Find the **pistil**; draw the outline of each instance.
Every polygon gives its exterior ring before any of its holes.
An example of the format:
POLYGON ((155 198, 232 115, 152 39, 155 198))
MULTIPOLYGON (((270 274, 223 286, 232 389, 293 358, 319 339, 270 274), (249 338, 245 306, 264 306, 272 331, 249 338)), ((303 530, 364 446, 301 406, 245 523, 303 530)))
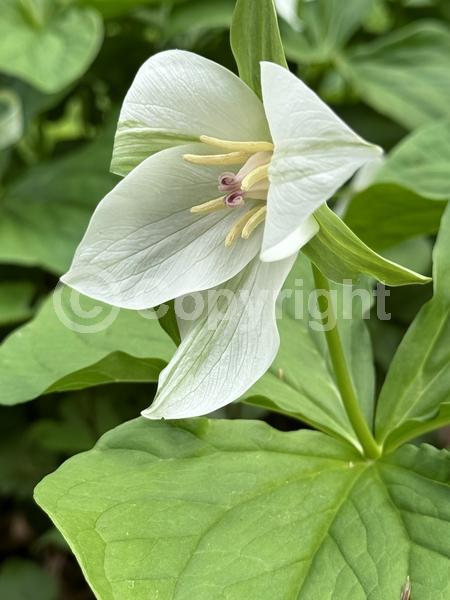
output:
POLYGON ((220 175, 218 179, 218 188, 220 191, 227 192, 231 193, 231 192, 239 190, 241 186, 240 184, 240 180, 234 173, 230 172, 225 172, 220 175))
POLYGON ((274 147, 272 143, 263 141, 249 142, 235 142, 201 135, 200 140, 205 144, 228 151, 227 153, 212 155, 196 155, 188 154, 184 155, 184 160, 191 163, 212 166, 238 164, 242 165, 238 172, 225 171, 219 175, 217 186, 219 191, 226 194, 218 198, 195 206, 190 209, 193 214, 205 214, 224 209, 233 209, 244 206, 247 200, 264 200, 245 212, 232 226, 225 240, 226 247, 231 247, 239 236, 248 240, 258 226, 264 222, 267 211, 265 201, 267 200, 269 185, 269 168, 274 147))
POLYGON ((234 208, 243 205, 245 201, 244 199, 245 195, 241 190, 237 190, 227 195, 225 199, 225 205, 230 208, 234 208))

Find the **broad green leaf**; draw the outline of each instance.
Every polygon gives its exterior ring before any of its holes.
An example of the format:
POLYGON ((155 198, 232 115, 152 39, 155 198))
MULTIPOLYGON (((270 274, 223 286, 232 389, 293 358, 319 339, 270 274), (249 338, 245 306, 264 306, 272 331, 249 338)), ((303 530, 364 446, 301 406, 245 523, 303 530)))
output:
POLYGON ((91 215, 97 203, 113 186, 118 179, 109 173, 109 166, 112 143, 112 131, 108 130, 100 135, 95 141, 60 159, 41 164, 26 171, 16 182, 6 189, 0 200, 0 263, 9 263, 27 266, 38 266, 58 275, 68 269, 75 250, 85 230, 91 215))
POLYGON ((346 57, 341 57, 337 64, 345 76, 349 78, 361 98, 376 110, 390 117, 406 127, 412 129, 439 117, 450 116, 450 104, 448 100, 448 91, 450 84, 450 68, 448 58, 450 54, 450 29, 445 25, 438 22, 419 21, 350 51, 346 57))
POLYGON ((364 20, 363 25, 364 30, 375 35, 380 35, 387 32, 389 30, 395 25, 395 16, 388 0, 373 0, 372 7, 364 20))
MULTIPOLYGON (((122 423, 130 418, 135 418, 139 411, 146 401, 144 392, 144 398, 137 402, 133 399, 137 395, 131 386, 133 397, 124 404, 123 400, 123 393, 120 389, 110 386, 94 393, 85 390, 60 396, 51 413, 44 413, 43 418, 39 412, 39 405, 35 409, 38 416, 28 425, 22 427, 22 438, 29 440, 31 448, 47 451, 51 456, 69 456, 92 448, 101 435, 122 423)), ((47 468, 46 474, 52 469, 47 468)), ((40 480, 36 479, 35 484, 40 480)))
POLYGON ((280 28, 281 36, 286 57, 290 61, 298 63, 301 65, 320 63, 323 59, 322 48, 318 48, 311 45, 310 41, 306 38, 302 31, 300 32, 292 28, 286 22, 280 21, 280 28))
POLYGON ((283 26, 283 39, 286 43, 286 52, 289 58, 302 64, 315 63, 322 63, 334 60, 336 53, 344 46, 372 9, 375 0, 353 0, 349 2, 342 2, 342 0, 300 0, 298 4, 298 13, 302 27, 300 32, 296 32, 292 29, 283 26))
POLYGON ((54 93, 64 88, 83 74, 95 57, 100 47, 103 35, 101 19, 95 11, 74 6, 64 5, 56 0, 2 0, 2 17, 0 23, 0 70, 24 80, 46 93, 54 93))
POLYGON ((231 45, 241 79, 245 82, 261 97, 260 61, 269 61, 287 67, 286 61, 280 35, 276 13, 273 0, 259 0, 255 4, 254 0, 237 0, 231 26, 231 45))
POLYGON ((19 558, 10 558, 1 565, 0 572, 0 597, 9 600, 57 600, 58 592, 55 579, 45 570, 36 563, 32 561, 19 558))
POLYGON ((18 141, 22 135, 23 129, 23 118, 21 105, 19 97, 14 92, 5 90, 0 90, 0 151, 4 149, 18 141))
POLYGON ((160 371, 171 357, 174 347, 171 341, 161 328, 155 315, 150 311, 143 313, 118 309, 84 297, 61 287, 46 302, 33 321, 11 334, 0 347, 0 404, 15 404, 27 401, 50 391, 63 391, 119 381, 156 381, 160 371))
POLYGON ((416 237, 402 242, 391 247, 383 252, 383 256, 394 262, 400 263, 417 272, 426 275, 431 274, 433 242, 428 237, 416 237))
POLYGON ((422 235, 434 234, 438 231, 440 220, 447 203, 446 201, 429 199, 421 196, 412 191, 395 184, 378 183, 371 186, 353 197, 345 216, 345 221, 349 228, 370 247, 378 251, 388 248, 405 240, 422 235))
MULTIPOLYGON (((301 255, 290 274, 280 295, 279 306, 282 316, 278 321, 281 340, 280 350, 271 368, 243 397, 245 402, 289 415, 324 431, 340 437, 359 447, 358 443, 342 404, 340 393, 335 381, 332 367, 329 361, 324 331, 319 327, 317 301, 310 262, 301 255)), ((366 300, 352 302, 353 287, 336 285, 335 290, 335 311, 337 322, 361 405, 369 424, 373 419, 374 387, 374 372, 370 338, 362 317, 370 306, 372 297, 369 291, 362 290, 366 300)), ((332 318, 327 316, 330 328, 335 324, 332 318)))
POLYGON ((448 276, 450 271, 450 211, 448 207, 443 218, 440 232, 434 252, 434 271, 435 291, 433 299, 422 308, 403 340, 395 356, 379 398, 376 421, 377 437, 389 450, 412 438, 450 422, 450 285, 448 276))
POLYGON ((35 498, 67 539, 98 599, 146 600, 150 598, 186 600, 288 599, 381 600, 398 598, 409 576, 414 596, 421 600, 445 600, 450 595, 450 565, 449 454, 427 446, 408 446, 382 462, 361 462, 349 447, 320 433, 308 431, 281 433, 261 422, 243 421, 196 420, 172 422, 150 422, 140 419, 128 423, 107 434, 92 451, 74 457, 37 486, 35 498))
POLYGON ((384 321, 372 319, 369 323, 369 326, 373 347, 374 358, 378 366, 380 366, 384 372, 387 372, 404 334, 403 328, 399 325, 391 320, 384 320, 384 321))
POLYGON ((47 94, 37 89, 23 80, 18 79, 11 76, 0 73, 0 86, 4 88, 16 95, 20 101, 23 115, 23 120, 25 128, 29 126, 35 117, 53 108, 62 101, 67 93, 67 89, 54 94, 47 94))
MULTIPOLYGON (((28 433, 30 425, 30 413, 25 406, 11 407, 0 406, 0 496, 18 499, 28 498, 32 495, 33 489, 44 476, 56 469, 60 461, 57 456, 31 443, 28 433)), ((137 415, 127 417, 132 418, 137 415)))
POLYGON ((24 281, 20 281, 12 282, 0 282, 0 326, 10 325, 24 321, 31 317, 33 313, 31 304, 35 291, 35 287, 32 282, 24 281))
POLYGON ((394 183, 411 190, 425 198, 436 200, 448 200, 450 196, 450 170, 448 166, 450 162, 450 119, 431 123, 420 128, 409 135, 392 151, 376 176, 375 181, 379 183, 394 183))
MULTIPOLYGON (((353 233, 333 211, 325 204, 314 213, 320 227, 318 234, 303 248, 303 252, 310 258, 327 277, 336 282, 354 279, 361 275, 368 275, 387 285, 394 286, 412 284, 429 284, 430 278, 423 276, 384 258, 375 252, 353 233)), ((376 227, 378 222, 371 222, 372 227, 376 227)))
POLYGON ((442 120, 426 125, 407 136, 389 155, 375 176, 374 184, 352 197, 344 219, 351 229, 372 248, 380 250, 415 236, 437 233, 441 217, 446 205, 446 201, 450 196, 450 178, 448 166, 450 159, 450 120, 442 120), (373 227, 373 223, 383 223, 383 227, 373 227))
POLYGON ((343 3, 339 0, 316 0, 312 2, 308 0, 300 0, 298 11, 306 32, 314 46, 322 48, 328 57, 332 57, 332 52, 337 49, 342 48, 359 27, 372 8, 374 0, 355 0, 343 3))

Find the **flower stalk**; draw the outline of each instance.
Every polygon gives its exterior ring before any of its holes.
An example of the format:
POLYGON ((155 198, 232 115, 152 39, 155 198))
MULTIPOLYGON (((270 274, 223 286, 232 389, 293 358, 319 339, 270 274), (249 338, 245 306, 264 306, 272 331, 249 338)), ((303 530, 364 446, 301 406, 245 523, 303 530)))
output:
MULTIPOLYGON (((365 458, 376 459, 381 456, 381 449, 375 440, 360 407, 345 355, 337 325, 331 328, 325 328, 325 335, 337 383, 347 415, 362 447, 365 458)), ((327 291, 327 297, 320 293, 317 299, 321 313, 329 315, 334 309, 332 303, 329 284, 328 280, 314 264, 312 265, 316 289, 327 291)), ((320 319, 325 325, 325 318, 320 319)), ((337 323, 334 317, 332 322, 337 323)))

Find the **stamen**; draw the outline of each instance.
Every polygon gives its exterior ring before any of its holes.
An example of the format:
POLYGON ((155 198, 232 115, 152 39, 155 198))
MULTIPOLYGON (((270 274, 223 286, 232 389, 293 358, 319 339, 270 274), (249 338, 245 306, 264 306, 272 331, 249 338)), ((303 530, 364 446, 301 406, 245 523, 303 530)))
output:
POLYGON ((218 179, 218 187, 219 191, 230 192, 236 191, 240 189, 240 181, 234 173, 230 172, 225 172, 220 175, 218 179))
POLYGON ((227 149, 230 151, 241 152, 248 154, 253 154, 259 152, 273 152, 274 146, 272 143, 263 141, 249 142, 239 142, 219 139, 204 135, 200 135, 200 141, 206 144, 216 147, 227 149))
POLYGON ((225 205, 231 208, 234 208, 242 205, 245 201, 244 199, 245 193, 240 190, 238 190, 228 194, 225 198, 225 205))
POLYGON ((237 238, 241 235, 244 228, 246 224, 253 215, 259 211, 261 207, 258 206, 248 211, 235 222, 225 239, 225 246, 229 248, 233 245, 237 238))
POLYGON ((244 227, 240 236, 244 239, 248 239, 256 228, 265 220, 267 209, 266 205, 258 209, 251 217, 247 222, 244 227))
POLYGON ((184 154, 183 159, 186 161, 194 164, 209 165, 228 165, 241 164, 248 160, 250 154, 238 151, 225 154, 207 155, 184 154))
POLYGON ((242 182, 241 187, 243 191, 248 191, 256 184, 268 178, 269 165, 270 163, 261 166, 255 169, 245 176, 242 182))
POLYGON ((202 213, 207 213, 216 211, 225 208, 226 204, 225 203, 226 197, 222 195, 222 197, 191 207, 190 212, 195 214, 202 213))

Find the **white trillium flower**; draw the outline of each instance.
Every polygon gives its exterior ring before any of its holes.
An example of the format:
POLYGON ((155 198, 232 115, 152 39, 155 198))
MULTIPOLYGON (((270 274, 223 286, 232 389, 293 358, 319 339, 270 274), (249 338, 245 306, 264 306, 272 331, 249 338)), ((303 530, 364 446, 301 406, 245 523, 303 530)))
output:
POLYGON ((192 319, 179 319, 182 342, 170 363, 161 374, 157 395, 151 407, 142 414, 149 418, 184 418, 206 414, 236 400, 267 371, 280 347, 275 317, 275 301, 301 247, 317 233, 319 227, 313 215, 360 167, 381 153, 379 148, 368 143, 341 121, 306 85, 282 67, 267 62, 261 64, 263 102, 233 73, 209 60, 185 51, 167 51, 151 57, 141 68, 125 100, 119 120, 113 163, 120 172, 132 171, 99 203, 64 282, 84 294, 122 308, 139 309, 154 307, 174 298, 183 311, 195 304, 192 319))

